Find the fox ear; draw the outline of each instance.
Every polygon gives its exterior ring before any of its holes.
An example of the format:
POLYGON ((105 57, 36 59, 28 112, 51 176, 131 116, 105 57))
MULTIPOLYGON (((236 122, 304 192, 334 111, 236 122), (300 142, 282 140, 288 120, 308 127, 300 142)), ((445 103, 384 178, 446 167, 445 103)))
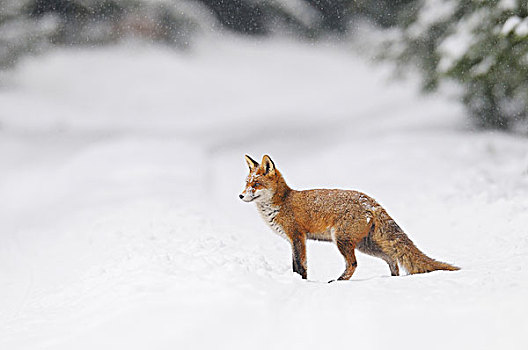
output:
POLYGON ((264 170, 264 174, 267 175, 265 174, 273 173, 275 170, 275 165, 271 159, 268 155, 264 155, 261 163, 264 170))
POLYGON ((257 167, 259 166, 258 162, 257 162, 247 155, 245 155, 245 159, 247 163, 250 170, 251 171, 252 171, 257 167))

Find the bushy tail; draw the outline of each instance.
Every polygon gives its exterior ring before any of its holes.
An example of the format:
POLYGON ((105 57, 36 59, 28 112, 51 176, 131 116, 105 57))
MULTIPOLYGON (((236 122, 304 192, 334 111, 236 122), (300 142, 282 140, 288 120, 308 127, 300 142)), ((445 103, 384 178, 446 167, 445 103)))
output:
POLYGON ((459 270, 460 268, 449 264, 432 259, 419 250, 403 231, 387 213, 383 208, 379 207, 370 210, 372 217, 374 228, 373 233, 375 241, 381 248, 387 254, 410 274, 424 273, 439 270, 447 270, 452 271, 459 270))
POLYGON ((419 250, 409 238, 402 231, 395 245, 396 256, 395 257, 400 265, 410 274, 424 273, 439 270, 447 270, 452 271, 459 270, 459 268, 446 263, 435 260, 429 257, 419 250))

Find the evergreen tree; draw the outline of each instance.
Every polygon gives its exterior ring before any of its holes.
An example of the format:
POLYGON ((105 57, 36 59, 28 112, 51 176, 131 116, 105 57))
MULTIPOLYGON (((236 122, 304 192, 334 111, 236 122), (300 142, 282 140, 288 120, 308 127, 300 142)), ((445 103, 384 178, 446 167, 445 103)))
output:
POLYGON ((434 90, 440 81, 451 78, 464 86, 462 100, 474 121, 480 126, 503 129, 514 129, 526 125, 528 118, 528 2, 523 0, 421 0, 406 9, 409 16, 402 21, 398 39, 392 41, 389 47, 389 55, 398 58, 401 63, 416 65, 423 74, 423 90, 434 90))
POLYGON ((47 45, 48 40, 57 27, 57 21, 52 17, 44 17, 37 20, 30 18, 27 14, 27 9, 31 0, 2 0, 0 3, 0 69, 9 67, 13 65, 21 55, 37 51, 47 45))

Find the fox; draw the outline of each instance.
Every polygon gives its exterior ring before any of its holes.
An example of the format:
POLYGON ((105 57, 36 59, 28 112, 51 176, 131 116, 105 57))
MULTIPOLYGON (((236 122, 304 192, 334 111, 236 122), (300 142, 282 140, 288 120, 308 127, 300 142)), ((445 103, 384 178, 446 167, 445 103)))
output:
POLYGON ((238 197, 245 202, 255 202, 260 215, 273 231, 290 243, 292 251, 292 272, 299 274, 303 279, 307 279, 306 240, 312 240, 333 242, 344 258, 346 265, 344 272, 336 280, 350 280, 357 267, 355 250, 384 260, 388 265, 392 276, 400 276, 400 267, 410 274, 426 273, 437 270, 457 271, 461 268, 432 259, 419 250, 406 234, 381 205, 368 195, 355 190, 325 189, 295 190, 289 187, 281 173, 268 155, 264 155, 260 164, 249 156, 245 154, 245 160, 249 168, 249 174, 246 179, 245 188, 238 197))

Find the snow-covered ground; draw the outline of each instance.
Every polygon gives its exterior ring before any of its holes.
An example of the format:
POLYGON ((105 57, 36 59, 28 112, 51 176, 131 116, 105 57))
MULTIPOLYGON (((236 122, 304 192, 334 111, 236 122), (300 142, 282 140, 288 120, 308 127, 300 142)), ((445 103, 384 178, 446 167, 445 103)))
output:
POLYGON ((289 348, 318 349, 339 346, 362 349, 528 349, 528 140, 500 133, 473 132, 467 127, 460 107, 445 97, 419 97, 414 83, 390 82, 387 67, 368 65, 346 47, 296 44, 278 40, 263 42, 203 39, 192 51, 176 52, 157 47, 134 45, 88 50, 63 50, 25 60, 0 88, 0 349, 276 349, 289 348), (462 270, 392 278, 384 261, 358 254, 358 268, 351 281, 326 284, 341 273, 345 265, 335 246, 321 242, 308 244, 309 282, 292 273, 289 245, 265 226, 253 206, 238 199, 246 175, 245 152, 259 159, 265 153, 270 154, 290 185, 298 189, 318 187, 362 189, 382 203, 423 251, 435 258, 460 266, 462 270))

